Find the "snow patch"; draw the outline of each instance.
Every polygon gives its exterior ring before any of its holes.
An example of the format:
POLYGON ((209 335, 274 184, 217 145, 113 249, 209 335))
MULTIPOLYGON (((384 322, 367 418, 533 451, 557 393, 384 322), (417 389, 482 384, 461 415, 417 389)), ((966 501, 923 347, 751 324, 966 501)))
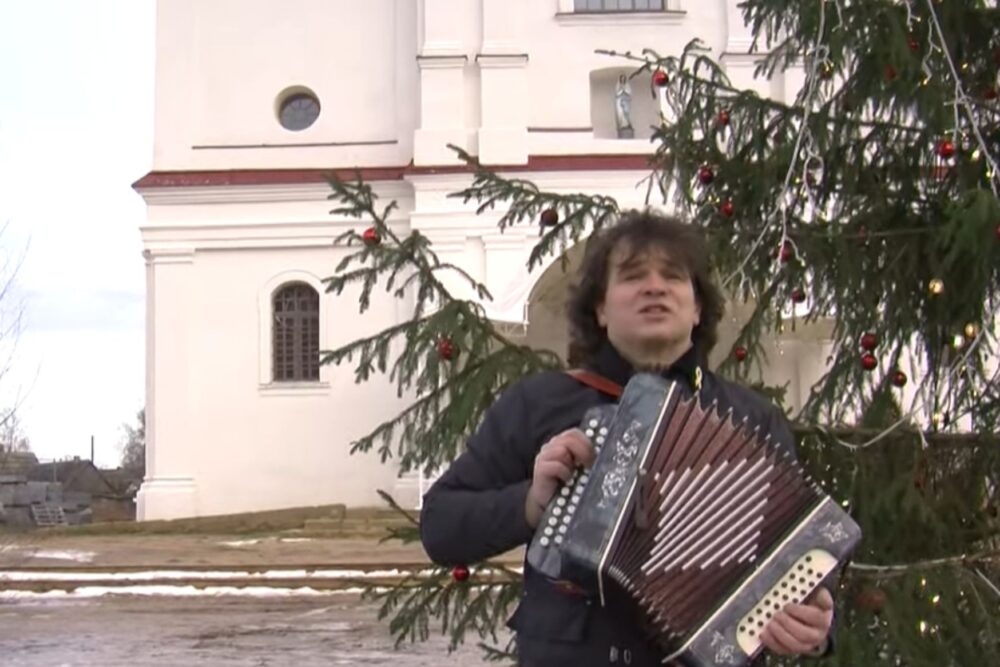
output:
POLYGON ((206 587, 157 585, 152 586, 102 587, 81 587, 71 591, 53 591, 41 592, 12 590, 0 591, 0 601, 38 601, 62 599, 90 599, 111 596, 155 596, 178 597, 267 597, 326 596, 352 594, 356 596, 365 590, 357 587, 338 590, 319 590, 307 587, 294 588, 256 587, 206 587))
POLYGON ((73 550, 46 550, 42 549, 30 553, 31 557, 36 559, 67 560, 84 563, 92 562, 97 553, 73 550))
POLYGON ((83 582, 90 581, 139 581, 204 579, 223 580, 248 579, 364 579, 388 577, 401 577, 409 575, 430 576, 435 570, 424 570, 416 573, 396 569, 367 571, 355 570, 319 570, 309 571, 303 570, 275 570, 258 572, 240 571, 178 571, 174 570, 125 572, 0 571, 0 581, 56 582, 61 581, 83 582))

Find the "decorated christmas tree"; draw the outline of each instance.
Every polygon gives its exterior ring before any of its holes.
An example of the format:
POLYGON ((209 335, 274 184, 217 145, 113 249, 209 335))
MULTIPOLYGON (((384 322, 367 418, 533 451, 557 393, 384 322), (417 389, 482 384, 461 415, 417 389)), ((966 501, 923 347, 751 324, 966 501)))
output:
MULTIPOLYGON (((801 457, 812 476, 851 512, 865 534, 835 593, 838 605, 837 665, 1000 665, 1000 377, 995 350, 1000 302, 1000 100, 1000 15, 994 3, 972 0, 853 1, 746 0, 742 5, 760 57, 758 76, 801 67, 805 81, 794 102, 780 102, 732 87, 723 68, 694 40, 678 55, 608 53, 650 80, 663 120, 654 133, 649 179, 650 205, 680 212, 707 232, 715 267, 732 300, 751 309, 718 372, 751 384, 766 364, 762 343, 801 323, 828 322, 831 355, 802 412, 792 416, 801 457)), ((564 365, 558 352, 533 350, 509 339, 485 314, 486 289, 460 268, 442 262, 419 231, 400 236, 386 222, 392 206, 377 203, 368 184, 330 178, 337 211, 359 218, 359 228, 340 239, 360 247, 339 265, 328 287, 338 294, 348 283, 363 283, 362 313, 377 289, 415 304, 410 321, 325 354, 325 362, 353 366, 358 381, 389 372, 411 406, 353 445, 356 451, 376 450, 408 470, 432 472, 455 457, 500 390, 527 374, 564 365)), ((519 573, 496 564, 470 563, 415 577, 377 595, 399 641, 420 640, 440 628, 457 642, 476 637, 492 656, 509 655, 500 630, 519 594, 519 573)), ((552 194, 481 166, 460 150, 472 183, 455 195, 483 210, 502 211, 500 226, 535 225, 540 235, 528 268, 585 240, 590 233, 616 222, 620 206, 599 193, 552 194)), ((417 525, 393 537, 417 539, 417 525)))

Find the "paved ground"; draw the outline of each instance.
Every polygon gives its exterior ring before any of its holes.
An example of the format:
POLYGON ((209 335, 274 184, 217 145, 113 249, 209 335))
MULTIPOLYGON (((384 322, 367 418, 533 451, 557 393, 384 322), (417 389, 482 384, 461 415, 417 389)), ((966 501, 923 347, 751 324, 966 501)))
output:
POLYGON ((304 667, 339 665, 393 665, 397 667, 452 665, 479 667, 487 664, 471 636, 470 645, 448 655, 446 639, 438 635, 425 643, 405 644, 397 652, 385 626, 376 620, 376 608, 348 594, 313 598, 268 599, 248 598, 117 597, 0 603, 0 662, 6 667, 146 667, 200 666, 249 667, 253 666, 304 667))
MULTIPOLYGON (((194 665, 304 667, 335 665, 392 665, 399 667, 442 665, 485 666, 476 638, 467 637, 470 644, 449 655, 445 636, 436 635, 426 642, 404 645, 397 651, 385 621, 377 620, 377 606, 345 593, 289 597, 197 597, 110 595, 89 598, 55 593, 56 597, 0 600, 0 663, 5 667, 165 667, 194 665)), ((238 568, 248 570, 293 567, 377 569, 381 567, 420 566, 428 562, 419 544, 381 543, 374 539, 303 538, 285 532, 256 537, 225 535, 95 535, 55 536, 35 533, 15 536, 0 535, 0 570, 81 573, 166 569, 238 568)), ((501 560, 520 565, 523 552, 517 551, 501 560)))

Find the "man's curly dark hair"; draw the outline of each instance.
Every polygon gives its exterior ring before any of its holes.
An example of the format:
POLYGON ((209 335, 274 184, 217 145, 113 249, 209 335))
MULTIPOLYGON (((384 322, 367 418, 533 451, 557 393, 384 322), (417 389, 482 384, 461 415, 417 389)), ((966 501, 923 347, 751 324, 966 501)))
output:
POLYGON ((701 308, 700 322, 692 331, 692 340, 700 361, 704 363, 717 340, 717 328, 724 311, 724 300, 721 290, 714 284, 704 235, 700 229, 679 219, 644 210, 624 212, 618 223, 594 233, 588 240, 585 254, 576 283, 571 289, 568 304, 569 338, 568 363, 572 366, 587 365, 592 362, 607 340, 606 330, 598 324, 595 311, 605 296, 610 270, 609 261, 613 252, 620 246, 626 250, 625 261, 651 250, 663 251, 672 261, 686 270, 692 281, 695 297, 701 308))

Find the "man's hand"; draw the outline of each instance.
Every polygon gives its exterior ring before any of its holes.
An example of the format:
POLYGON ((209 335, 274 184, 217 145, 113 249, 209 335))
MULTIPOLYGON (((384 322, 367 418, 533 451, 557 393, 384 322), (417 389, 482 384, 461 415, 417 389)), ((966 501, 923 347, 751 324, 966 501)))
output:
POLYGON ((762 643, 773 652, 779 655, 822 655, 827 645, 829 632, 833 621, 834 605, 832 595, 828 589, 821 587, 802 605, 790 604, 772 618, 760 635, 762 643))
POLYGON ((536 527, 546 507, 561 483, 566 483, 571 479, 574 469, 579 466, 590 467, 593 463, 595 456, 592 444, 581 430, 573 428, 556 435, 543 445, 535 459, 532 481, 525 502, 525 515, 528 523, 532 528, 536 527))

